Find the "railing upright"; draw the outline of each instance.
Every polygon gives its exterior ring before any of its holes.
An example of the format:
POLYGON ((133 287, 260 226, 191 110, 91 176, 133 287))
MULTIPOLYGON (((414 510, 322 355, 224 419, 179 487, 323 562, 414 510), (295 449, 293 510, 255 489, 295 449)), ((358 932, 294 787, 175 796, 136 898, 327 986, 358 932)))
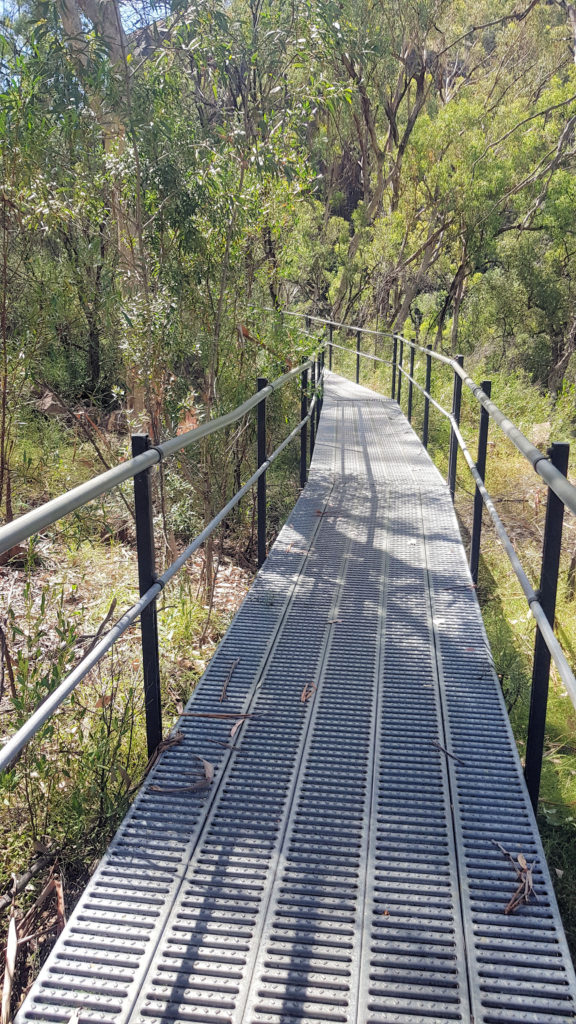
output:
POLYGON ((360 331, 356 331, 356 383, 359 384, 360 380, 360 361, 361 339, 361 335, 360 331))
POLYGON ((391 397, 394 401, 395 398, 396 390, 397 358, 398 340, 396 334, 393 337, 392 372, 391 385, 391 397))
POLYGON ((413 378, 414 372, 415 350, 414 346, 410 346, 410 351, 409 374, 410 375, 408 391, 408 400, 407 419, 411 424, 413 401, 413 378))
MULTIPOLYGON (((300 433, 300 487, 304 488, 307 478, 307 423, 304 423, 300 433)), ((301 375, 301 411, 300 415, 301 421, 305 420, 308 414, 308 370, 304 369, 301 375)))
MULTIPOLYGON (((141 611, 141 637, 143 668, 147 746, 148 756, 152 756, 162 739, 162 722, 158 633, 156 599, 141 611)), ((134 476, 134 491, 137 558, 140 596, 144 595, 156 581, 152 495, 150 468, 134 476)), ((132 457, 139 456, 150 449, 150 439, 147 433, 132 434, 132 457)))
MULTIPOLYGON (((474 501, 473 521, 470 552, 470 569, 473 581, 476 586, 478 580, 479 558, 480 552, 482 521, 483 503, 482 494, 476 485, 474 501)), ((483 483, 485 480, 487 445, 489 424, 489 415, 486 409, 481 405, 478 441, 478 450, 476 466, 483 483)), ((481 387, 488 397, 491 398, 491 381, 486 380, 481 382, 481 387)))
POLYGON ((318 400, 316 403, 316 430, 317 434, 320 426, 320 415, 322 412, 322 404, 323 400, 322 393, 322 379, 324 375, 324 352, 320 351, 318 356, 317 369, 318 389, 319 387, 318 396, 318 400))
MULTIPOLYGON (((448 474, 448 481, 451 498, 454 502, 458 451, 459 447, 457 437, 453 427, 451 426, 449 463, 448 474)), ((452 410, 452 416, 459 426, 460 419, 462 384, 462 379, 454 370, 454 380, 452 410)), ((463 366, 464 359, 463 355, 457 355, 456 360, 460 366, 463 366)))
MULTIPOLYGON (((257 555, 259 568, 263 565, 266 558, 266 472, 263 472, 257 482, 257 555)), ((266 460, 266 398, 257 406, 257 461, 258 469, 266 460)), ((268 384, 267 378, 259 377, 257 381, 257 390, 261 392, 268 384)))
POLYGON ((431 385, 431 370, 432 358, 429 353, 431 350, 431 345, 427 344, 426 365, 425 390, 424 405, 424 409, 422 435, 422 442, 425 449, 428 447, 429 431, 429 412, 430 402, 429 397, 431 385))
POLYGON ((331 372, 332 368, 333 348, 332 346, 333 338, 333 326, 331 323, 328 328, 328 343, 329 365, 329 369, 331 372))
POLYGON ((401 404, 402 378, 403 359, 404 345, 404 341, 403 337, 400 337, 400 344, 398 360, 398 367, 397 390, 397 401, 400 406, 401 404))
MULTIPOLYGON (((530 706, 524 774, 532 805, 536 813, 538 803, 544 742, 551 656, 539 629, 536 630, 530 706)), ((563 521, 564 505, 560 498, 549 488, 547 500, 539 594, 539 601, 551 626, 554 624, 563 521)), ((569 445, 565 443, 554 443, 549 450, 550 459, 553 465, 566 476, 568 468, 569 445)))
MULTIPOLYGON (((310 420, 310 460, 312 459, 315 442, 315 415, 313 410, 310 420)), ((316 384, 315 361, 313 361, 311 366, 310 379, 310 385, 312 400, 314 397, 316 384)))

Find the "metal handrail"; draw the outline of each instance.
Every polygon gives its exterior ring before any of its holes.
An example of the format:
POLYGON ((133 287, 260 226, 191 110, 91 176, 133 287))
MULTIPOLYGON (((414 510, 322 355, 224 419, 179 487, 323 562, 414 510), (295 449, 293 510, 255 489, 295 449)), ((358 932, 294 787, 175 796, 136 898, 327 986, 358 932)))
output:
MULTIPOLYGON (((565 506, 576 512, 576 489, 566 478, 568 463, 568 445, 555 445, 550 450, 550 460, 539 451, 498 408, 487 393, 463 371, 463 356, 455 360, 394 334, 392 398, 395 393, 396 371, 398 370, 398 403, 400 399, 402 376, 410 382, 408 397, 408 420, 411 421, 413 385, 425 396, 423 442, 426 447, 428 435, 428 411, 430 402, 451 424, 451 433, 448 478, 452 500, 455 492, 457 450, 461 448, 476 485, 476 494, 471 550, 471 570, 476 581, 481 525, 481 506, 485 505, 524 593, 532 616, 537 624, 534 654, 524 774, 533 809, 537 812, 543 755, 549 680, 550 658, 554 663, 572 703, 576 709, 576 678, 554 633, 554 620, 563 512, 565 506), (534 592, 483 481, 488 421, 492 417, 534 469, 549 485, 539 592, 534 592), (462 382, 466 384, 482 408, 477 465, 472 458, 459 426, 462 382), (453 406, 451 414, 430 395, 430 372, 432 357, 449 366, 454 374, 453 406), (414 351, 421 351, 426 357, 426 387, 422 386, 414 377, 414 351), (411 346, 409 372, 402 366, 404 343, 411 346), (398 340, 400 344, 400 354, 397 360, 398 340)), ((345 350, 356 355, 356 381, 359 382, 360 356, 357 331, 357 345, 355 349, 348 346, 345 350)), ((331 366, 332 333, 330 329, 328 346, 331 366)), ((484 384, 490 392, 490 381, 484 384)))
MULTIPOLYGON (((309 314, 284 310, 283 315, 303 317, 315 322, 328 326, 343 328, 347 330, 396 339, 429 357, 450 366, 513 444, 530 463, 535 471, 570 510, 576 515, 576 488, 550 461, 508 418, 462 368, 455 359, 426 348, 396 332, 362 328, 309 314)), ((357 354, 358 349, 345 349, 357 354)))
POLYGON ((334 348, 367 358, 373 361, 381 363, 387 366, 391 366, 394 364, 389 360, 385 360, 372 354, 363 351, 358 349, 352 349, 346 346, 342 346, 332 341, 327 343, 334 348))
POLYGON ((430 395, 403 367, 398 367, 401 371, 450 423, 474 480, 504 548, 523 591, 533 617, 537 623, 547 647, 574 706, 576 709, 576 678, 553 631, 535 591, 529 581, 490 496, 465 441, 456 418, 430 395))
MULTIPOLYGON (((285 449, 318 413, 318 390, 309 403, 307 414, 256 470, 204 529, 121 617, 43 702, 23 725, 0 749, 0 772, 6 769, 90 671, 156 599, 168 583, 222 522, 256 482, 262 477, 285 449)), ((122 465, 97 477, 14 522, 19 523, 25 521, 27 533, 23 528, 17 533, 21 540, 37 532, 39 522, 48 525, 101 494, 106 493, 123 481, 144 472, 164 457, 187 447, 194 442, 236 421, 297 375, 302 374, 305 381, 308 369, 314 365, 314 360, 310 359, 264 387, 236 409, 185 434, 171 439, 122 465), (118 469, 122 470, 121 480, 116 474, 118 469), (66 501, 73 494, 73 504, 66 501), (59 514, 54 514, 59 507, 59 514)), ((4 527, 0 532, 2 538, 9 527, 4 527)), ((321 371, 317 383, 318 389, 321 384, 321 371)))
POLYGON ((122 463, 21 516, 0 528, 0 555, 8 550, 98 497, 110 492, 117 486, 179 451, 237 421, 294 377, 311 367, 313 360, 309 359, 302 364, 282 375, 234 409, 227 413, 153 447, 146 452, 122 463))
POLYGON ((159 595, 165 586, 227 516, 258 479, 263 475, 310 419, 315 411, 316 397, 310 404, 309 413, 259 467, 226 505, 156 581, 125 613, 47 698, 28 720, 6 743, 0 750, 0 772, 6 769, 20 752, 30 741, 89 672, 133 624, 141 614, 159 595))

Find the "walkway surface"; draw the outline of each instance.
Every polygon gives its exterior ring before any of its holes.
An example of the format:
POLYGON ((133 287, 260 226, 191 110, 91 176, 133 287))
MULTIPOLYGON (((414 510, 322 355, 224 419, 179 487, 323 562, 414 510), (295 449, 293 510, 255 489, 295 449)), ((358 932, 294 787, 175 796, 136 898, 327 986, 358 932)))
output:
POLYGON ((575 1020, 576 985, 549 878, 447 489, 396 404, 330 374, 309 483, 202 680, 178 727, 182 740, 166 751, 122 825, 17 1020, 23 1021, 233 1024, 434 1024, 438 1022, 558 1024, 575 1020), (536 900, 504 914, 518 882, 513 868, 496 844, 533 864, 536 900), (199 757, 215 766, 213 782, 197 789, 199 757), (234 719, 200 718, 197 713, 251 713, 231 736, 234 719))

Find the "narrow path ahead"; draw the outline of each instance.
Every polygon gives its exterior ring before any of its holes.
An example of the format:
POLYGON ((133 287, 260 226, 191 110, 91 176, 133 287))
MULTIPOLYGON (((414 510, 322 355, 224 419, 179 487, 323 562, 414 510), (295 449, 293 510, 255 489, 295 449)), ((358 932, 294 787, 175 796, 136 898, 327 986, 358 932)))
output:
POLYGON ((165 753, 113 842, 17 1021, 58 1022, 288 1024, 439 1024, 443 1022, 562 1024, 575 1019, 576 983, 447 489, 396 404, 330 374, 310 481, 199 686, 179 727, 183 739, 165 753), (516 875, 496 843, 533 863, 536 899, 507 916, 504 911, 517 886, 516 875), (196 786, 199 756, 215 766, 214 781, 204 789, 196 786), (231 737, 232 719, 195 717, 199 713, 250 713, 231 737))

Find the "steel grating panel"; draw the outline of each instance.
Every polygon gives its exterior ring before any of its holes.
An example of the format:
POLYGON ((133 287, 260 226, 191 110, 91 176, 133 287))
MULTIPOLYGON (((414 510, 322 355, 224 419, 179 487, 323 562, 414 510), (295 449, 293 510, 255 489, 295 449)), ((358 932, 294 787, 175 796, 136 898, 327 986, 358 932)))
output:
POLYGON ((220 711, 219 696, 232 662, 241 658, 229 683, 227 709, 252 713, 231 742, 230 723, 184 717, 178 726, 183 738, 163 755, 103 860, 20 1014, 17 1021, 157 1023, 161 1021, 242 1024, 432 1024, 452 1021, 515 1024, 574 1020, 576 986, 549 878, 446 487, 396 404, 330 374, 310 481, 187 708, 220 711), (538 901, 506 917, 503 910, 515 887, 514 873, 494 842, 534 860, 538 901), (199 755, 215 763, 215 781, 207 791, 189 789, 199 755))

